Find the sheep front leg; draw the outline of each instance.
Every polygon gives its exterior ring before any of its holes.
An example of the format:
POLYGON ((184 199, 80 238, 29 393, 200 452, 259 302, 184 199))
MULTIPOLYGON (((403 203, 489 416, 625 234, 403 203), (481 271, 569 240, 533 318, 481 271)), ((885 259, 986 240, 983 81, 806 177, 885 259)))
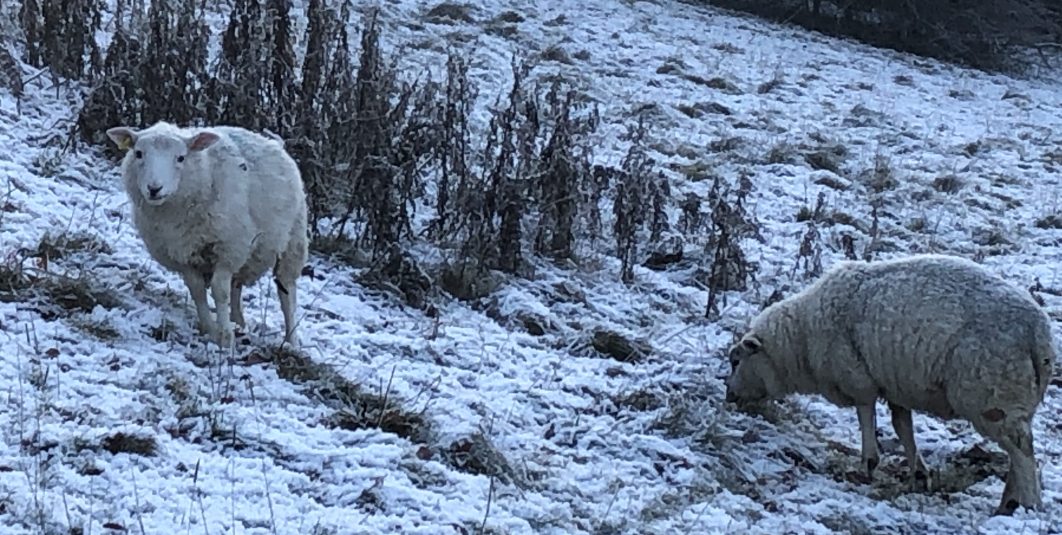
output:
POLYGON ((231 318, 232 311, 231 288, 233 272, 219 267, 214 271, 210 285, 215 305, 217 331, 216 336, 217 343, 223 348, 231 347, 234 336, 231 318))
POLYGON ((856 408, 862 438, 861 442, 862 458, 862 464, 865 469, 868 478, 872 478, 874 470, 879 463, 879 454, 877 445, 876 430, 876 420, 875 405, 872 403, 868 405, 858 405, 856 408))
POLYGON ((916 490, 926 491, 930 486, 929 473, 921 456, 918 452, 914 436, 912 414, 910 410, 890 402, 888 405, 891 413, 891 419, 893 427, 905 452, 909 473, 910 485, 916 490))
POLYGON ((206 336, 212 337, 216 336, 216 326, 207 303, 207 283, 202 274, 195 271, 183 271, 181 275, 190 293, 196 308, 198 323, 198 327, 201 333, 206 336))

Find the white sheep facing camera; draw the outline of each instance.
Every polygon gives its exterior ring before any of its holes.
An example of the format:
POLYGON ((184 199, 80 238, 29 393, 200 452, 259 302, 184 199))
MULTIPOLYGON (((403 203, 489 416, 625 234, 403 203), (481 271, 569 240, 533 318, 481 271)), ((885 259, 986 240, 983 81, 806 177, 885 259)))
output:
POLYGON ((199 330, 225 348, 233 343, 233 323, 246 327, 241 300, 242 288, 255 282, 272 268, 285 324, 284 341, 298 346, 294 313, 297 305, 297 282, 308 257, 307 202, 298 166, 279 140, 237 127, 182 128, 166 122, 159 122, 142 131, 123 125, 106 130, 109 138, 127 152, 120 166, 125 188, 131 202, 134 224, 151 257, 166 269, 180 274, 195 304, 199 330), (207 303, 207 288, 212 292, 216 313, 212 318, 207 303))

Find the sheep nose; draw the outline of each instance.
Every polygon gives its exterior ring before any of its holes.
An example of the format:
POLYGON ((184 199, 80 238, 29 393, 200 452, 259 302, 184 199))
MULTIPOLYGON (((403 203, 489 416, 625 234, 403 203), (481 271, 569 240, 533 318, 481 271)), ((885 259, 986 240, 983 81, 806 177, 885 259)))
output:
POLYGON ((727 390, 726 394, 725 399, 726 402, 730 402, 732 403, 737 401, 738 399, 736 395, 732 392, 727 390))
POLYGON ((161 186, 149 186, 148 189, 149 193, 152 198, 157 197, 162 188, 161 186))

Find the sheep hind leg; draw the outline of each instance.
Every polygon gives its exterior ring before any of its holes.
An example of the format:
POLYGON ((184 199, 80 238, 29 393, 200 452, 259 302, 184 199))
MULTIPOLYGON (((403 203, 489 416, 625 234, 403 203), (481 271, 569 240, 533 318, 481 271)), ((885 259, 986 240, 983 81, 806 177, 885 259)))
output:
POLYGON ((1014 420, 1005 417, 999 424, 987 424, 982 427, 988 431, 987 435, 998 443, 1009 455, 1009 467, 1001 500, 995 512, 996 515, 1011 515, 1020 507, 1036 510, 1042 509, 1042 488, 1033 446, 1033 435, 1030 420, 1014 420))
POLYGON ((909 409, 894 404, 890 402, 888 406, 890 410, 892 424, 906 455, 906 460, 908 465, 910 486, 915 490, 923 492, 929 490, 931 485, 929 472, 922 457, 918 452, 914 436, 912 413, 909 409))
POLYGON ((876 433, 876 416, 874 402, 867 405, 858 405, 856 409, 862 438, 861 445, 862 456, 861 457, 863 467, 866 471, 866 475, 868 479, 872 479, 874 470, 879 463, 879 454, 876 433))
POLYGON ((286 282, 282 281, 279 278, 274 280, 278 290, 282 312, 284 319, 285 333, 284 342, 288 343, 293 347, 298 347, 298 336, 296 330, 295 319, 294 315, 296 307, 297 299, 296 294, 297 290, 295 281, 291 280, 286 282))
POLYGON ((296 328, 297 324, 295 313, 297 309, 297 279, 300 275, 306 258, 305 241, 294 240, 287 250, 277 261, 274 267, 274 281, 277 287, 280 304, 284 319, 285 336, 283 341, 295 348, 299 348, 299 339, 296 328))
POLYGON ((235 324, 245 329, 246 325, 245 319, 243 314, 242 291, 243 285, 241 284, 234 278, 231 284, 231 309, 230 320, 235 324))
POLYGON ((216 336, 216 326, 207 303, 207 282, 200 273, 193 271, 186 271, 181 273, 183 279, 195 304, 198 322, 198 328, 201 334, 212 338, 216 336))
POLYGON ((231 320, 232 308, 231 296, 233 272, 225 269, 216 268, 210 284, 215 304, 217 329, 215 340, 223 349, 231 348, 234 336, 233 327, 231 320))

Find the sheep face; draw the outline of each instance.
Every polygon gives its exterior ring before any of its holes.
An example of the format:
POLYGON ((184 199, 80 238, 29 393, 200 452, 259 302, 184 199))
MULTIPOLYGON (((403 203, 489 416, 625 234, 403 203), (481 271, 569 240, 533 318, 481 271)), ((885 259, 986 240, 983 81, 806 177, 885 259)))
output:
POLYGON ((748 334, 740 341, 731 347, 728 352, 731 368, 731 372, 726 381, 726 401, 742 403, 763 401, 778 395, 782 389, 777 379, 777 374, 769 356, 765 351, 761 342, 755 335, 748 334))
POLYGON ((127 127, 115 127, 107 131, 108 136, 120 147, 128 151, 126 158, 128 167, 126 177, 128 190, 138 192, 142 200, 148 205, 157 206, 164 204, 169 198, 180 190, 182 174, 187 159, 195 153, 204 150, 214 144, 219 138, 216 134, 209 132, 202 132, 190 137, 184 137, 168 132, 156 132, 151 129, 140 131, 127 127))

